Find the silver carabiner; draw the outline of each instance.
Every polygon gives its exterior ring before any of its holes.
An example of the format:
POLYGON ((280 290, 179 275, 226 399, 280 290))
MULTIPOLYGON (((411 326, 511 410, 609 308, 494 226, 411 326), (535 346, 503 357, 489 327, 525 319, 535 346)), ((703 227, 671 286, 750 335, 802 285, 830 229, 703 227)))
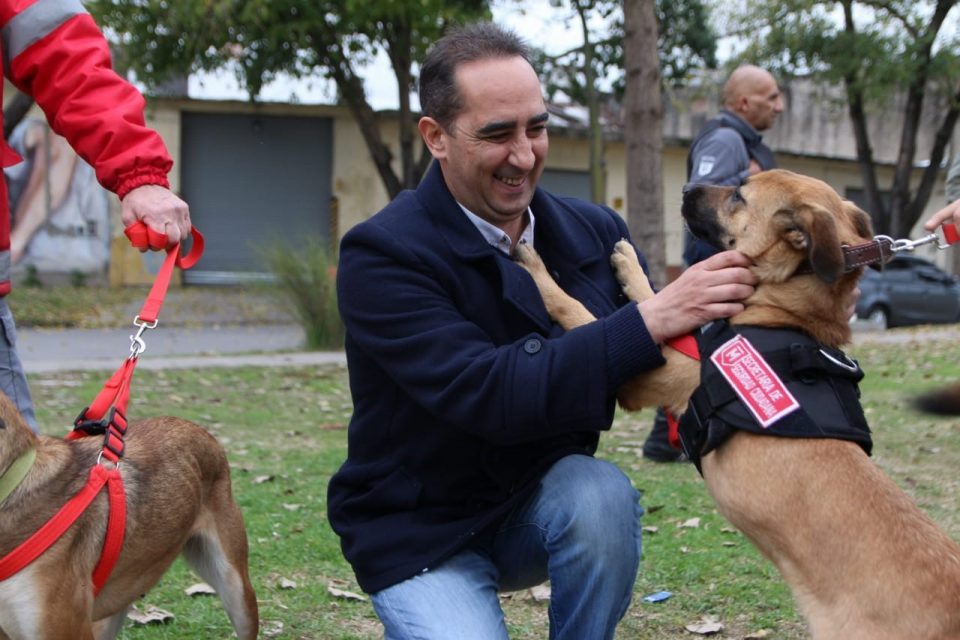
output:
POLYGON ((131 342, 130 351, 130 358, 137 358, 146 348, 146 344, 142 336, 146 330, 155 328, 158 323, 158 319, 148 323, 141 321, 138 314, 133 321, 134 326, 138 327, 137 334, 129 336, 131 342))
MULTIPOLYGON (((939 236, 935 233, 933 233, 915 240, 904 239, 896 240, 889 239, 892 241, 891 249, 894 253, 902 251, 913 251, 918 247, 929 244, 935 243, 937 249, 942 250, 951 246, 950 244, 941 241, 939 236)), ((890 238, 887 236, 877 236, 877 238, 890 238)))

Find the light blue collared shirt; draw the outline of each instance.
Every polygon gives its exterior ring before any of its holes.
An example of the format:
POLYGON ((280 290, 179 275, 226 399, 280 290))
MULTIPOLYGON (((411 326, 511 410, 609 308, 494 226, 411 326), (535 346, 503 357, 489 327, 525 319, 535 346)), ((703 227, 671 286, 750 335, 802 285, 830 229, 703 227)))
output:
MULTIPOLYGON (((489 244, 509 256, 511 252, 512 240, 504 231, 473 213, 458 202, 458 204, 469 219, 480 232, 489 244)), ((533 248, 535 219, 531 209, 528 205, 527 211, 528 217, 528 223, 521 234, 518 244, 528 244, 533 248)))

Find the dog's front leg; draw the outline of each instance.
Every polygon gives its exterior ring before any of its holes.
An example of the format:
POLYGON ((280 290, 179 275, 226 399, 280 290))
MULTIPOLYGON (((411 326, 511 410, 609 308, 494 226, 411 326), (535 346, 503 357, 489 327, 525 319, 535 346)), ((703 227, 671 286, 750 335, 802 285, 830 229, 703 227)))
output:
POLYGON ((649 281, 640 264, 633 246, 627 240, 621 240, 616 243, 614 252, 611 256, 611 263, 618 281, 621 285, 622 290, 628 299, 638 303, 654 297, 655 293, 650 285, 649 281))
POLYGON ((530 273, 542 297, 549 316, 565 330, 569 330, 589 323, 596 319, 581 303, 564 292, 550 275, 539 255, 533 248, 523 243, 515 249, 515 256, 519 264, 530 273))

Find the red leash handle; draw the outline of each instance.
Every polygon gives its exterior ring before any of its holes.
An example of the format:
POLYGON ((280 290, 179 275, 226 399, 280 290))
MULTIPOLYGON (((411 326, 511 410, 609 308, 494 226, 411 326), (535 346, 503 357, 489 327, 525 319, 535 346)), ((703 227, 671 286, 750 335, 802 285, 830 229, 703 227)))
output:
POLYGON ((944 223, 940 226, 944 236, 945 244, 952 245, 960 241, 960 233, 955 225, 951 223, 944 223))
MULTIPOLYGON (((167 250, 167 256, 162 265, 138 317, 141 322, 149 324, 156 322, 175 266, 185 270, 195 265, 202 255, 204 247, 203 235, 193 226, 190 233, 193 240, 189 254, 180 255, 181 246, 179 242, 167 250)), ((137 249, 159 249, 167 246, 168 240, 166 235, 155 231, 142 222, 137 222, 125 228, 124 233, 137 249)))

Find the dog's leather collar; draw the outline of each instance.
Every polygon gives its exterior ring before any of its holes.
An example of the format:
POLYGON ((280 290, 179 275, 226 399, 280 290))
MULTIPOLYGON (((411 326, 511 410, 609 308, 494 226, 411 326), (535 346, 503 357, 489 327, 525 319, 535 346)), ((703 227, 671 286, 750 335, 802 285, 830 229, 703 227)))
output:
MULTIPOLYGON (((878 269, 894 256, 892 239, 885 236, 878 236, 868 243, 843 247, 843 251, 845 267, 843 272, 848 273, 860 267, 877 265, 878 269)), ((800 265, 794 275, 802 275, 815 273, 811 265, 808 261, 800 265)))
POLYGON ((0 477, 0 504, 16 489, 26 476, 33 464, 36 458, 36 448, 31 448, 15 460, 0 477))

